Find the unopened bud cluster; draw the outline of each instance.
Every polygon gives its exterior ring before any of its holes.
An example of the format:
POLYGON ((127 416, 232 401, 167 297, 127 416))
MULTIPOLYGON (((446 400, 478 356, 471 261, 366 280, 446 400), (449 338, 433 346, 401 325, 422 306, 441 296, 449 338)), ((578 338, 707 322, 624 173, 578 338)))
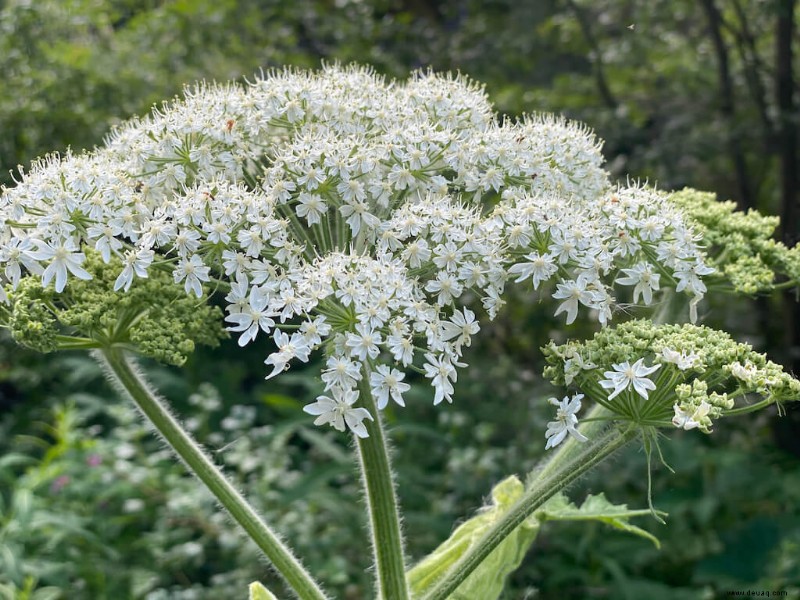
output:
MULTIPOLYGON (((608 408, 618 419, 646 426, 669 426, 710 432, 713 421, 733 409, 747 406, 761 399, 778 404, 800 398, 800 383, 749 345, 735 342, 727 333, 696 325, 657 325, 648 320, 635 320, 600 331, 590 340, 559 345, 551 343, 543 349, 548 365, 543 374, 555 384, 578 389, 582 395, 608 408)), ((579 435, 575 414, 580 407, 563 419, 560 413, 549 428, 562 439, 568 434, 579 435)))
POLYGON ((723 290, 727 287, 744 294, 769 293, 781 284, 796 286, 800 285, 800 245, 790 248, 773 238, 780 222, 778 217, 762 215, 753 209, 746 212, 737 211, 735 203, 718 201, 715 194, 686 188, 670 195, 670 201, 680 208, 692 223, 695 231, 702 237, 709 265, 715 269, 715 273, 708 283, 723 290))

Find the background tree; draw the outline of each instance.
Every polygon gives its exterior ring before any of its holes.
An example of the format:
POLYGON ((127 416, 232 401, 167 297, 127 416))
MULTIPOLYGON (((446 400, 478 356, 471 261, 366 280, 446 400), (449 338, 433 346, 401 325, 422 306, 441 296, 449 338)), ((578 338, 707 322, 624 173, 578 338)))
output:
MULTIPOLYGON (((196 79, 243 79, 263 67, 316 67, 321 60, 369 63, 386 75, 400 77, 419 67, 461 71, 483 82, 499 110, 511 116, 537 111, 554 111, 587 122, 604 140, 611 172, 630 173, 668 190, 690 185, 783 218, 784 240, 793 245, 798 237, 796 0, 546 0, 542 1, 260 0, 0 0, 0 182, 13 183, 9 171, 47 151, 92 148, 117 121, 141 113, 196 79)), ((215 597, 254 573, 236 571, 240 551, 220 523, 202 521, 204 499, 185 493, 191 517, 179 518, 181 507, 158 491, 161 478, 180 478, 143 439, 141 427, 104 399, 110 394, 90 366, 72 358, 54 363, 4 347, 0 349, 0 545, 21 564, 36 557, 40 586, 55 585, 63 597, 215 597), (32 497, 37 535, 29 535, 19 507, 32 497), (138 489, 144 508, 127 512, 122 499, 138 489), (130 478, 122 474, 135 455, 148 467, 130 478), (86 476, 88 461, 97 452, 108 467, 86 476), (77 573, 76 552, 93 558, 77 573), (170 565, 159 572, 147 567, 160 560, 170 565), (89 383, 92 394, 75 394, 89 383), (214 564, 231 572, 223 579, 214 564), (119 564, 136 565, 120 574, 119 564)), ((796 456, 776 445, 767 415, 708 439, 686 439, 665 450, 679 477, 655 479, 656 506, 671 513, 671 529, 649 528, 664 538, 661 552, 595 528, 565 527, 543 538, 514 579, 509 599, 537 587, 541 598, 583 597, 692 599, 740 588, 800 589, 800 465, 796 456)), ((357 523, 331 522, 331 505, 356 496, 350 469, 335 443, 300 426, 300 407, 314 392, 314 382, 300 372, 283 387, 263 383, 261 370, 246 368, 240 358, 211 359, 201 353, 193 357, 185 380, 165 369, 150 370, 181 411, 203 412, 197 431, 212 431, 228 419, 230 437, 205 439, 241 478, 242 486, 272 505, 296 505, 275 519, 296 533, 296 545, 343 597, 359 598, 366 578, 359 562, 357 523), (215 401, 191 395, 203 381, 225 392, 215 401), (261 438, 241 441, 245 421, 259 426, 261 438), (258 470, 245 459, 261 460, 258 470)), ((418 413, 413 423, 394 416, 402 494, 415 556, 421 556, 448 535, 454 518, 471 513, 497 478, 542 456, 537 440, 548 418, 533 401, 539 381, 538 348, 558 330, 551 316, 519 296, 468 359, 480 374, 461 381, 453 411, 418 413), (485 397, 511 398, 501 415, 485 397)), ((783 362, 798 361, 798 320, 793 297, 779 311, 776 299, 762 299, 761 322, 746 302, 714 307, 713 317, 783 362)), ((589 489, 614 488, 616 501, 638 504, 645 493, 643 457, 634 455, 586 482, 589 489)), ((263 350, 254 346, 252 364, 260 367, 263 350)))

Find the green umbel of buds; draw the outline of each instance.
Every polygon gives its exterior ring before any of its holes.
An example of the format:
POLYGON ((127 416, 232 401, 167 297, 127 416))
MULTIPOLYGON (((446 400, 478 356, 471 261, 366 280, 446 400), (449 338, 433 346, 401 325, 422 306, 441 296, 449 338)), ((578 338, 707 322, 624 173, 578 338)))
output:
POLYGON ((777 287, 790 287, 800 285, 800 247, 789 248, 773 238, 779 223, 779 217, 761 215, 758 211, 751 210, 747 212, 737 211, 734 202, 718 202, 715 194, 688 188, 670 195, 670 200, 679 207, 703 242, 706 247, 708 264, 716 270, 716 274, 707 280, 709 287, 714 287, 714 278, 720 278, 738 292, 747 294, 766 293, 773 291, 777 287))
POLYGON ((43 287, 39 277, 31 276, 23 278, 16 290, 8 290, 10 305, 6 307, 2 317, 16 342, 40 352, 48 352, 67 347, 104 347, 122 345, 161 362, 181 366, 198 344, 216 346, 227 334, 222 326, 222 313, 219 308, 187 295, 175 284, 170 273, 152 269, 147 278, 137 279, 126 293, 114 291, 114 284, 122 266, 116 258, 105 264, 98 253, 87 251, 84 267, 92 276, 91 280, 75 280, 65 292, 57 295, 52 286, 43 287))
POLYGON ((622 419, 650 426, 674 426, 686 429, 698 428, 709 433, 713 419, 730 414, 739 414, 775 403, 800 399, 800 382, 747 344, 738 343, 726 333, 702 326, 689 325, 657 325, 648 320, 634 320, 612 328, 605 328, 588 341, 571 341, 562 345, 551 343, 543 349, 547 363, 543 375, 557 385, 576 387, 588 398, 603 405, 622 419))

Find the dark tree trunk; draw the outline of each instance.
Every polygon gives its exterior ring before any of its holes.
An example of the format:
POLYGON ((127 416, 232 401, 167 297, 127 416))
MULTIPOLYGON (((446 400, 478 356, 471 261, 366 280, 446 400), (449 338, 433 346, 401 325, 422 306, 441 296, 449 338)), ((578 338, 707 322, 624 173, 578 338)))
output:
POLYGON ((599 94, 602 99, 605 106, 610 109, 616 109, 619 103, 612 92, 605 75, 605 67, 600 47, 597 39, 594 34, 591 20, 584 8, 572 0, 567 0, 567 5, 574 14, 589 49, 592 66, 599 94))
POLYGON ((737 185, 738 196, 737 201, 738 207, 743 210, 753 207, 752 188, 749 179, 747 166, 736 121, 736 111, 734 87, 730 70, 729 49, 722 36, 723 22, 722 16, 713 0, 699 0, 705 14, 708 24, 708 29, 714 49, 717 65, 718 82, 719 110, 726 122, 728 151, 734 168, 737 185))
POLYGON ((778 11, 776 25, 776 104, 778 108, 779 120, 780 189, 781 205, 782 231, 783 241, 791 247, 798 242, 799 214, 797 187, 798 182, 797 169, 797 117, 794 96, 793 55, 794 15, 796 0, 777 0, 778 11))
MULTIPOLYGON (((777 134, 780 176, 781 228, 782 239, 789 247, 797 244, 800 231, 800 208, 798 204, 798 161, 798 132, 796 108, 794 95, 793 50, 794 23, 796 0, 776 0, 777 13, 776 18, 775 53, 775 96, 778 113, 778 127, 777 134)), ((787 293, 784 297, 784 307, 787 356, 786 361, 796 376, 800 374, 800 306, 794 293, 787 293)), ((798 435, 800 431, 800 410, 793 406, 793 410, 788 410, 787 418, 779 421, 774 425, 778 440, 782 447, 800 454, 798 435)))

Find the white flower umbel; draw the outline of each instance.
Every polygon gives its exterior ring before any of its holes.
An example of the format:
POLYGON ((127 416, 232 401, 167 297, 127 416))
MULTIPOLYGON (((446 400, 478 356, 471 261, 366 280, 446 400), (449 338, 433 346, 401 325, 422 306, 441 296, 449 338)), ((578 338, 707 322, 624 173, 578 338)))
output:
POLYGON ((607 379, 599 381, 599 385, 605 389, 613 389, 613 392, 608 395, 608 400, 612 400, 618 395, 632 386, 636 393, 640 395, 643 399, 648 399, 648 390, 656 390, 656 384, 651 380, 647 376, 653 373, 659 369, 662 365, 658 364, 648 367, 644 366, 644 359, 641 358, 631 365, 628 361, 613 365, 613 371, 605 371, 604 375, 607 379))
POLYGON ((547 430, 545 434, 547 440, 545 448, 549 449, 558 445, 565 439, 568 434, 580 442, 586 442, 587 438, 577 431, 578 420, 576 414, 581 408, 581 399, 585 396, 582 394, 576 394, 571 397, 573 398, 565 397, 560 401, 555 398, 549 398, 548 402, 557 407, 556 416, 556 420, 548 423, 547 430))
POLYGON ((365 68, 329 66, 317 73, 274 71, 245 86, 198 86, 184 98, 113 131, 104 147, 90 154, 46 157, 0 197, 0 274, 5 303, 23 276, 39 277, 61 294, 73 278, 89 278, 83 266, 87 251, 98 252, 106 263, 121 260, 115 290, 125 294, 152 269, 171 273, 177 287, 202 300, 217 290, 225 299, 226 324, 242 346, 268 336, 275 345, 266 360, 272 378, 319 349, 339 366, 325 368, 326 385, 354 391, 364 368, 370 373, 422 371, 434 387, 433 402, 451 401, 462 353, 479 329, 478 314, 494 318, 503 305, 506 282, 513 281, 557 300, 553 311, 572 324, 586 308, 604 325, 613 317, 615 286, 633 285, 633 299, 651 303, 667 278, 698 301, 705 289, 700 278, 708 272, 693 233, 666 195, 641 186, 614 188, 603 168, 599 140, 586 128, 551 116, 534 116, 515 122, 498 119, 481 88, 461 77, 419 73, 403 84, 384 80, 365 68))
POLYGON ((782 403, 800 398, 800 383, 746 344, 737 343, 723 332, 696 325, 657 325, 649 320, 640 318, 598 331, 591 340, 569 342, 561 346, 552 343, 543 349, 548 363, 544 375, 555 384, 575 387, 621 421, 633 423, 644 429, 675 426, 709 433, 714 420, 726 415, 743 414, 776 403, 780 412, 782 403))

